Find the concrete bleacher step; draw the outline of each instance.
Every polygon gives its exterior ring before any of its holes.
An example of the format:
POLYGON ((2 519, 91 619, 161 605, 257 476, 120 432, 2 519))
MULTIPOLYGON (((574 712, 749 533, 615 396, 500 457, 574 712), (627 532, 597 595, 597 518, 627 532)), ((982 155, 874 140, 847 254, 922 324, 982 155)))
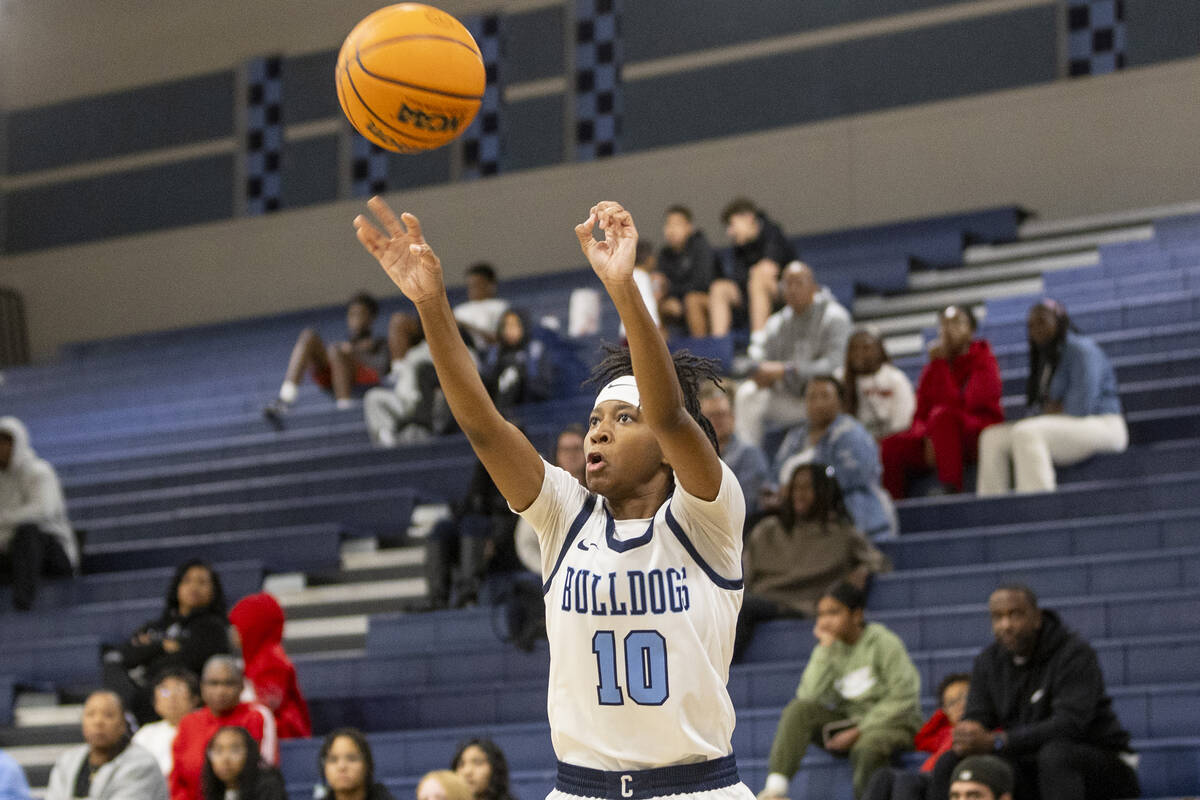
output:
POLYGON ((977 265, 992 264, 1048 255, 1082 251, 1096 248, 1102 245, 1134 241, 1146 241, 1154 238, 1156 228, 1151 224, 1133 225, 1079 233, 1067 233, 1001 244, 985 244, 969 246, 963 250, 963 263, 967 265, 977 265))
POLYGON ((1131 209, 1067 218, 1046 220, 1035 217, 1022 221, 1018 227, 1018 238, 1023 240, 1075 234, 1092 231, 1126 227, 1163 220, 1179 216, 1188 216, 1200 213, 1200 201, 1135 209, 1131 209))
MULTIPOLYGON (((1179 508, 1181 504, 1200 497, 1200 471, 1123 480, 1091 481, 1061 486, 1054 492, 982 498, 965 494, 928 498, 912 498, 899 501, 897 507, 901 531, 909 533, 960 528, 965 524, 1032 523, 1077 517, 1111 515, 1137 508, 1149 512, 1179 508)), ((1181 432, 1179 438, 1188 438, 1189 434, 1181 432)))
POLYGON ((1067 272, 1098 265, 1101 258, 1099 250, 1087 250, 1081 252, 1030 258, 1011 262, 951 269, 933 270, 914 270, 909 274, 908 289, 918 291, 930 291, 968 285, 1041 276, 1057 272, 1067 272))

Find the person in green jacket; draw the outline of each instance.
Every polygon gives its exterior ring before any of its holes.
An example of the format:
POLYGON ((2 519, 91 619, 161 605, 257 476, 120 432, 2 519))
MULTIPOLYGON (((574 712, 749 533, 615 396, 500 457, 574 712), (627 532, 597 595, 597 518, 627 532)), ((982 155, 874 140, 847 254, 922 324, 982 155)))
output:
POLYGON ((844 581, 828 590, 820 599, 814 633, 818 642, 805 669, 795 698, 784 708, 770 754, 766 784, 758 798, 787 797, 790 780, 797 771, 810 741, 837 755, 848 756, 852 766, 855 797, 861 797, 873 772, 889 764, 895 753, 912 749, 913 738, 921 723, 919 702, 920 678, 902 641, 884 626, 864 621, 864 592, 844 581))

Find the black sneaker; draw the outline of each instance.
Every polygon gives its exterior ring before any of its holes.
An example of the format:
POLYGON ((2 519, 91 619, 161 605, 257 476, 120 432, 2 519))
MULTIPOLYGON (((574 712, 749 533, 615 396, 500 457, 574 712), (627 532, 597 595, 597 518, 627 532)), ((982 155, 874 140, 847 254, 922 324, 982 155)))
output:
POLYGON ((284 421, 284 417, 290 411, 289 405, 278 399, 263 408, 263 416, 272 427, 277 431, 283 431, 285 427, 284 421))

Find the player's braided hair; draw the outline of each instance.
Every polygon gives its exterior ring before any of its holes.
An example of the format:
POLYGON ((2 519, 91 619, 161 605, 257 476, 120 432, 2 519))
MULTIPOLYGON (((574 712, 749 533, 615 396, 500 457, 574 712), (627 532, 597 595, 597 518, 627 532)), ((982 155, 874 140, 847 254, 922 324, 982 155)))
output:
MULTIPOLYGON (((684 349, 673 354, 672 358, 683 396, 685 410, 698 423, 717 452, 719 447, 714 429, 708 419, 700 411, 700 392, 706 382, 722 385, 717 360, 697 356, 684 349)), ((633 374, 632 357, 627 347, 610 344, 602 345, 603 358, 593 369, 587 384, 600 387, 621 376, 633 374)))

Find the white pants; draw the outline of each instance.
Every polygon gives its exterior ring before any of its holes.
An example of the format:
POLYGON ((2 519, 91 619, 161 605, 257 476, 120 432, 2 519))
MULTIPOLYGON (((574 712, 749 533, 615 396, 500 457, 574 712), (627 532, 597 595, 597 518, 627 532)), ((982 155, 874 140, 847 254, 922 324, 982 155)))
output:
POLYGON ((1013 423, 995 425, 984 429, 979 440, 979 462, 977 493, 981 496, 993 496, 1007 493, 1015 488, 1017 492, 1050 492, 1056 488, 1055 466, 1071 466, 1099 453, 1119 453, 1127 449, 1128 433, 1124 417, 1118 413, 1083 417, 1055 414, 1036 416, 1013 423))
POLYGON ((378 444, 394 444, 397 425, 414 411, 413 405, 400 398, 391 388, 378 387, 367 390, 363 398, 363 410, 368 432, 373 443, 378 444))
POLYGON ((734 411, 736 435, 748 443, 761 447, 765 423, 776 423, 790 426, 805 421, 806 409, 804 398, 790 393, 776 386, 761 388, 752 380, 746 380, 738 388, 735 394, 734 411))

